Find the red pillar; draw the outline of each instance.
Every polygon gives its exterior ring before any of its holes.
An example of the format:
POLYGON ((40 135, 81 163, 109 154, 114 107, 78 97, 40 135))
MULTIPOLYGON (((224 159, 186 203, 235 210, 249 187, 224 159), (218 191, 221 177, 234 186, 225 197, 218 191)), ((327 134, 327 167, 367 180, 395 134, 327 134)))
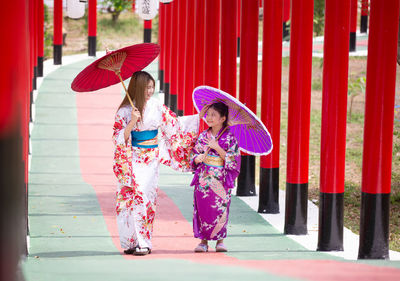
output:
POLYGON ((368 23, 369 5, 368 0, 361 0, 361 10, 360 27, 360 32, 363 33, 367 33, 368 27, 368 23))
POLYGON ((44 50, 44 4, 43 0, 38 0, 38 8, 37 12, 38 16, 38 44, 38 77, 43 77, 43 70, 44 50))
POLYGON ((171 77, 170 73, 171 57, 171 50, 172 28, 172 4, 170 3, 165 3, 164 6, 164 11, 165 17, 164 24, 165 22, 164 43, 165 49, 164 56, 164 68, 165 72, 164 81, 164 102, 166 106, 170 107, 170 83, 171 77))
POLYGON ((324 57, 322 99, 321 149, 320 178, 319 234, 318 245, 317 251, 343 251, 343 200, 344 192, 345 170, 346 129, 347 107, 348 62, 349 42, 349 26, 350 0, 327 0, 325 6, 324 57))
POLYGON ((289 35, 289 33, 287 23, 290 19, 290 0, 283 0, 283 38, 284 38, 289 35))
POLYGON ((186 41, 186 11, 187 1, 181 0, 178 3, 178 30, 177 28, 178 36, 178 49, 177 51, 179 55, 177 55, 178 76, 177 81, 177 94, 178 102, 177 100, 178 115, 183 116, 184 109, 185 89, 185 77, 184 73, 185 69, 186 53, 185 45, 186 41))
POLYGON ((205 0, 205 7, 206 10, 205 15, 205 57, 206 59, 204 63, 205 71, 205 85, 211 86, 217 88, 219 87, 219 45, 220 23, 220 1, 210 0, 205 0))
POLYGON ((186 57, 184 69, 184 82, 185 80, 184 86, 185 90, 184 95, 185 95, 184 102, 184 114, 189 115, 194 114, 194 110, 192 98, 192 94, 194 87, 194 51, 195 47, 194 43, 195 37, 195 1, 188 1, 187 6, 186 29, 186 42, 185 40, 186 57))
POLYGON ((33 41, 33 54, 34 74, 34 82, 33 86, 35 90, 37 89, 36 80, 37 80, 38 72, 38 12, 37 14, 38 6, 38 1, 40 0, 33 0, 33 35, 32 33, 33 41))
POLYGON ((27 154, 23 154, 24 141, 28 141, 22 137, 23 128, 28 128, 29 120, 28 107, 29 94, 31 83, 30 26, 32 17, 30 3, 24 0, 2 2, 2 8, 6 11, 0 19, 0 34, 8 39, 0 45, 1 54, 7 54, 2 59, 2 68, 0 78, 0 193, 0 221, 7 222, 7 228, 1 227, 0 232, 0 255, 2 269, 0 273, 0 280, 16 280, 16 274, 21 256, 27 254, 27 245, 26 241, 27 229, 27 207, 26 203, 27 189, 26 181, 27 169, 27 154))
POLYGON ((177 113, 177 87, 178 67, 177 65, 178 47, 178 2, 183 0, 175 0, 171 3, 172 9, 171 33, 172 35, 171 41, 170 70, 170 106, 171 110, 177 113))
POLYGON ((310 116, 311 82, 312 58, 313 22, 313 0, 305 0, 301 1, 292 1, 290 45, 289 93, 288 112, 287 157, 287 178, 286 191, 285 214, 285 225, 284 230, 285 234, 296 234, 298 235, 307 233, 307 208, 308 186, 309 146, 310 116))
POLYGON ((62 26, 63 15, 62 6, 62 0, 54 0, 54 17, 53 21, 54 27, 53 33, 54 31, 53 40, 53 53, 54 65, 58 65, 62 64, 62 45, 63 41, 62 26))
POLYGON ((97 0, 89 0, 88 9, 88 55, 91 56, 96 56, 97 28, 97 0))
POLYGON ((395 96, 397 43, 398 35, 399 11, 399 0, 371 0, 371 7, 367 67, 364 133, 362 174, 362 193, 361 210, 359 259, 389 259, 389 225, 392 159, 393 131, 395 96))
POLYGON ((36 88, 35 64, 35 41, 34 32, 35 34, 34 20, 35 16, 34 3, 33 1, 29 1, 28 5, 29 9, 29 18, 28 16, 29 22, 29 43, 28 43, 30 47, 29 50, 30 75, 30 80, 31 84, 30 85, 29 106, 29 110, 30 116, 28 120, 33 121, 32 111, 33 99, 33 92, 36 88))
POLYGON ((357 0, 349 0, 351 1, 350 16, 350 46, 349 51, 352 52, 356 51, 356 39, 357 19, 357 13, 358 5, 357 0))
POLYGON ((195 59, 194 66, 194 87, 201 86, 199 85, 204 85, 204 72, 205 50, 205 28, 204 30, 205 22, 205 0, 195 0, 195 48, 194 55, 195 59))
POLYGON ((279 159, 280 135, 281 95, 282 51, 282 34, 281 30, 283 14, 283 0, 264 1, 263 16, 263 49, 262 72, 262 84, 261 119, 271 133, 272 140, 274 148, 270 154, 266 156, 262 156, 260 160, 260 188, 258 213, 279 213, 279 159))
POLYGON ((152 25, 152 20, 144 20, 144 43, 150 43, 151 41, 152 25))
MULTIPOLYGON (((257 81, 258 59, 258 35, 259 13, 258 0, 242 0, 241 13, 241 27, 240 74, 239 97, 242 103, 246 104, 248 108, 256 114, 257 112, 257 81)), ((237 196, 253 196, 256 194, 255 189, 255 157, 251 155, 242 155, 241 164, 241 170, 238 178, 237 191, 237 196)))
POLYGON ((236 15, 237 23, 236 27, 237 35, 237 57, 240 57, 240 41, 241 23, 241 0, 236 0, 237 10, 237 17, 236 15))
POLYGON ((237 47, 236 42, 237 30, 236 32, 237 24, 236 26, 237 18, 237 2, 229 0, 222 0, 221 3, 221 89, 226 92, 235 97, 236 97, 237 63, 237 47))

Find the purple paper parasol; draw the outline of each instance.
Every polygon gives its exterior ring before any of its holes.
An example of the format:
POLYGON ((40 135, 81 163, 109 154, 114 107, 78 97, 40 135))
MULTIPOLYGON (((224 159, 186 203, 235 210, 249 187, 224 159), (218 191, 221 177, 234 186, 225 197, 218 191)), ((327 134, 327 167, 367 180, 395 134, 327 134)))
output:
POLYGON ((227 105, 229 109, 228 123, 230 127, 230 131, 234 134, 238 141, 240 150, 251 155, 266 155, 270 153, 273 147, 271 136, 265 126, 255 114, 243 104, 235 98, 219 89, 207 86, 200 86, 195 88, 193 94, 193 101, 197 111, 200 112, 204 106, 213 104, 211 103, 221 102, 227 105))

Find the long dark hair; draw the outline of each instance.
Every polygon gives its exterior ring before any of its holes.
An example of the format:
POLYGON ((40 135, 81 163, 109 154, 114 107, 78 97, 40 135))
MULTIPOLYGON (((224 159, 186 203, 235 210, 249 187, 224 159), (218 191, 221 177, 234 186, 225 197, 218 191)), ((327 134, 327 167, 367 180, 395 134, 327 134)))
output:
POLYGON ((228 106, 221 102, 219 102, 211 104, 209 108, 208 109, 212 108, 218 112, 221 117, 225 117, 226 118, 223 124, 223 127, 226 127, 228 124, 228 116, 229 110, 228 106))
MULTIPOLYGON (((148 86, 149 81, 153 81, 155 87, 155 81, 153 77, 148 73, 144 71, 136 71, 131 77, 130 82, 128 88, 128 93, 133 102, 135 106, 143 117, 143 109, 146 101, 145 96, 145 92, 148 86)), ((125 105, 130 105, 129 99, 126 95, 119 107, 120 108, 125 105)))

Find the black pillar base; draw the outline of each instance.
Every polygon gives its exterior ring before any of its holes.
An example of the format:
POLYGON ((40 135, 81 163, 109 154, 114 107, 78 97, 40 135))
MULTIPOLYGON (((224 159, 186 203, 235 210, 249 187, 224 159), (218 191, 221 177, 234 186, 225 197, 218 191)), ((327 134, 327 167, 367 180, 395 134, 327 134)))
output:
POLYGON ((96 54, 97 36, 88 36, 88 55, 91 56, 96 56, 96 54))
POLYGON ((285 211, 285 220, 284 233, 287 234, 298 235, 302 235, 307 234, 307 221, 308 187, 308 183, 300 184, 286 183, 286 188, 285 211))
POLYGON ((356 50, 356 33, 354 32, 350 32, 350 40, 349 51, 351 52, 355 52, 356 50))
POLYGON ((241 158, 241 162, 240 173, 238 177, 237 190, 236 196, 256 196, 255 181, 255 156, 249 155, 242 155, 241 158))
POLYGON ((168 107, 170 107, 170 85, 169 83, 165 83, 164 86, 165 91, 164 94, 164 104, 168 107))
POLYGON ((279 213, 279 168, 264 168, 260 167, 260 183, 259 198, 259 202, 258 213, 264 213, 275 214, 279 213))
POLYGON ((30 94, 30 108, 29 112, 30 116, 30 122, 33 122, 32 110, 33 104, 33 91, 31 91, 30 94))
POLYGON ((37 67, 35 66, 33 70, 33 77, 32 84, 33 90, 36 90, 37 88, 37 67))
POLYGON ((368 27, 368 15, 361 15, 360 26, 360 32, 363 33, 367 33, 368 27))
POLYGON ((62 45, 53 45, 53 55, 54 65, 61 65, 62 63, 62 45))
POLYGON ((182 110, 178 110, 177 115, 180 116, 184 116, 184 111, 182 110))
POLYGON ((237 57, 240 57, 240 37, 237 37, 237 57))
POLYGON ((38 66, 37 70, 38 68, 37 76, 39 77, 43 77, 43 61, 44 61, 43 57, 38 57, 38 66))
POLYGON ((360 228, 360 239, 358 259, 389 259, 389 221, 390 199, 390 194, 373 194, 362 192, 361 205, 360 228))
POLYGON ((151 37, 152 29, 144 29, 144 43, 151 43, 151 37))
POLYGON ((175 94, 171 94, 170 97, 170 108, 173 112, 177 113, 177 95, 175 94))
POLYGON ((344 193, 324 193, 320 192, 319 217, 319 228, 318 244, 317 251, 343 251, 343 223, 344 209, 343 205, 344 193))
POLYGON ((283 22, 283 26, 282 37, 283 39, 289 35, 288 27, 287 22, 283 22))
POLYGON ((164 70, 159 69, 159 75, 160 87, 160 91, 163 92, 164 92, 164 70))

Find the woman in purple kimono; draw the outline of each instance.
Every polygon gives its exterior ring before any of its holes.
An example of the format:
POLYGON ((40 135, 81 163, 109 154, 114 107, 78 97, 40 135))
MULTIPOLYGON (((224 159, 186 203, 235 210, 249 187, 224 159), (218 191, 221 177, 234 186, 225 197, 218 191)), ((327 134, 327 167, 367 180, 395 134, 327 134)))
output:
POLYGON ((238 143, 234 135, 230 131, 228 125, 228 107, 222 103, 214 103, 209 106, 207 110, 206 121, 210 128, 201 133, 191 154, 191 163, 195 173, 191 185, 194 186, 194 210, 193 225, 194 237, 201 239, 200 244, 195 248, 195 252, 208 252, 208 240, 217 240, 216 249, 217 252, 226 252, 227 248, 223 243, 223 239, 226 238, 229 209, 231 198, 231 190, 234 186, 234 182, 240 171, 240 156, 238 143))

